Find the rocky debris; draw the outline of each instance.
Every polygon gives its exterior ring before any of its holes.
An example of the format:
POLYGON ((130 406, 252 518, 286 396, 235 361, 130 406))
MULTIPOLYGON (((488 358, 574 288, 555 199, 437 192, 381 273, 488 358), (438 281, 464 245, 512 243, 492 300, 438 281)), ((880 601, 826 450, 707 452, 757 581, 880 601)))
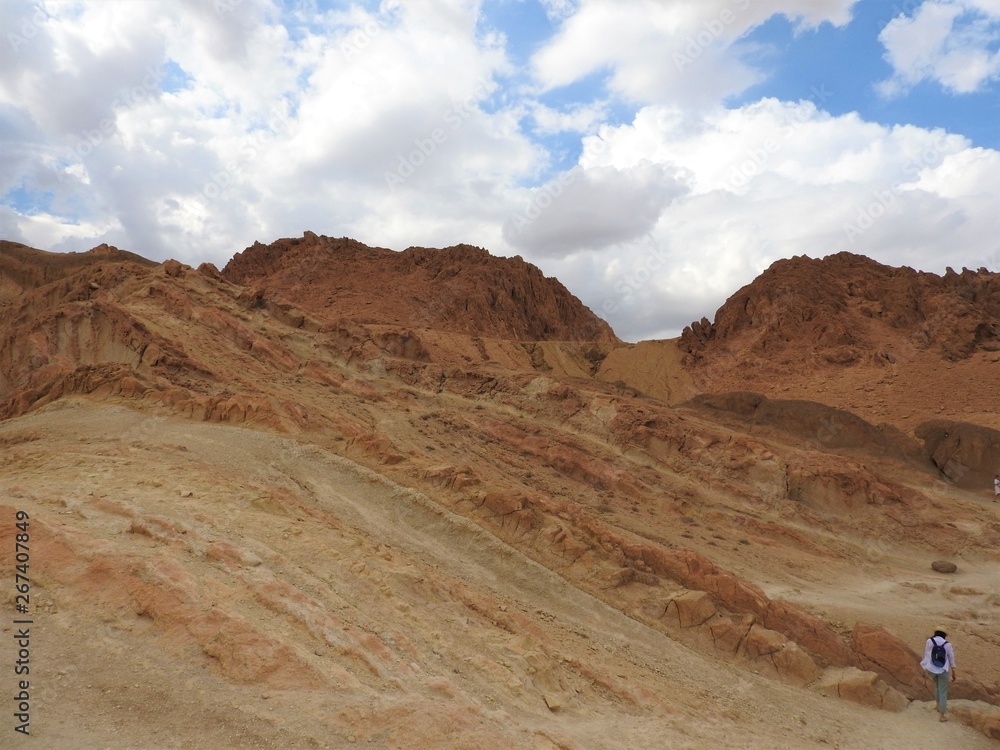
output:
POLYGON ((903 694, 886 684, 877 673, 853 668, 826 670, 818 681, 811 687, 822 695, 844 699, 862 705, 889 711, 898 712, 906 708, 909 702, 903 694))
POLYGON ((257 243, 234 256, 221 273, 230 282, 257 289, 267 300, 286 299, 324 320, 348 319, 364 324, 402 325, 418 330, 426 328, 523 341, 591 341, 606 345, 619 343, 608 325, 583 305, 557 280, 545 277, 538 268, 519 258, 492 257, 486 250, 462 244, 442 250, 414 247, 401 252, 369 247, 347 238, 334 239, 308 232, 301 238, 282 239, 268 245, 257 243))

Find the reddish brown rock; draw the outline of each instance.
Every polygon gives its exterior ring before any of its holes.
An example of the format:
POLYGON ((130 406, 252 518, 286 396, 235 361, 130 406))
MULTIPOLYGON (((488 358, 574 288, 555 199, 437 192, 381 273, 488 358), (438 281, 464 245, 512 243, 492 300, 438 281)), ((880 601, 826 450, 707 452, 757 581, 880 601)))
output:
POLYGON ((827 670, 813 688, 821 694, 832 697, 836 697, 862 705, 889 711, 898 712, 906 708, 909 702, 903 694, 887 685, 878 674, 853 668, 827 670))
POLYGON ((799 256, 777 261, 761 275, 729 298, 708 327, 705 320, 684 330, 680 343, 691 353, 710 360, 717 351, 739 352, 748 357, 765 356, 777 363, 804 342, 810 342, 809 351, 793 354, 792 361, 802 361, 803 356, 843 367, 874 358, 891 365, 892 360, 879 345, 883 328, 912 330, 914 345, 934 348, 950 360, 968 357, 978 348, 1000 344, 1000 278, 996 274, 964 270, 962 274, 950 273, 943 277, 880 264, 866 257, 843 252, 820 259, 799 256))
POLYGON ((910 699, 926 698, 927 682, 925 673, 919 664, 921 656, 899 639, 881 627, 858 623, 853 630, 852 637, 853 646, 858 655, 863 669, 875 672, 885 680, 888 685, 894 688, 910 699))
POLYGON ((257 243, 234 256, 221 273, 228 281, 245 286, 253 285, 268 303, 281 299, 290 300, 312 314, 329 321, 343 318, 366 324, 404 325, 416 329, 428 328, 523 341, 561 340, 588 341, 606 345, 618 342, 608 325, 580 303, 559 281, 545 277, 538 268, 519 258, 494 257, 482 249, 462 244, 441 250, 414 247, 401 252, 369 247, 347 238, 335 239, 307 232, 302 238, 281 239, 267 246, 257 243))
POLYGON ((923 441, 926 452, 939 470, 959 487, 978 488, 992 487, 992 478, 1000 472, 1000 431, 977 425, 949 420, 934 420, 918 425, 914 434, 923 441))
POLYGON ((672 599, 668 606, 667 612, 677 618, 678 623, 681 628, 695 627, 704 623, 714 616, 717 611, 711 597, 707 593, 699 591, 689 591, 672 599))

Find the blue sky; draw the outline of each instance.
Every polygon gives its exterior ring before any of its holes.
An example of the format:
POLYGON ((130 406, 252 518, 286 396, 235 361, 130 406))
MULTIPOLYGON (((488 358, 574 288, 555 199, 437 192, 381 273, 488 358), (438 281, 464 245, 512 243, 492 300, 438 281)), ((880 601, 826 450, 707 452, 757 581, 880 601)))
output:
POLYGON ((244 247, 309 230, 384 247, 479 245, 498 255, 520 255, 562 281, 626 340, 673 337, 690 321, 710 317, 726 298, 779 258, 848 251, 941 274, 947 266, 1000 269, 1000 0, 370 0, 356 3, 321 0, 0 0, 0 237, 55 251, 81 251, 105 242, 160 260, 223 264, 244 247))

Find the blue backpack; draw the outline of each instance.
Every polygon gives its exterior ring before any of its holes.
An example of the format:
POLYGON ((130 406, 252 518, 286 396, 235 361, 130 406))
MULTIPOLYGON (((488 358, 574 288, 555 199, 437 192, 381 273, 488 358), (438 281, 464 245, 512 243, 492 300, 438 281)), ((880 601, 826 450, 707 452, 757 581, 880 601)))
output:
POLYGON ((946 640, 939 644, 937 639, 939 638, 935 636, 932 640, 933 643, 930 656, 932 664, 937 667, 944 667, 947 663, 947 654, 945 649, 946 640))

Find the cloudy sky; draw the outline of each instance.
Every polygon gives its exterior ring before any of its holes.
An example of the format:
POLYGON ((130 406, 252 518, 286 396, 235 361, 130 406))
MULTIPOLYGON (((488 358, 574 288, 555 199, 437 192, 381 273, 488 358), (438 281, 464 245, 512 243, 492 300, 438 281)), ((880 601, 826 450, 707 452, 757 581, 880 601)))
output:
POLYGON ((725 299, 778 258, 852 251, 888 264, 944 273, 945 267, 1000 270, 1000 0, 368 0, 0 0, 0 237, 48 250, 82 251, 104 242, 156 259, 222 265, 253 241, 268 242, 308 230, 393 249, 473 243, 501 256, 520 255, 558 278, 627 340, 673 337, 691 320, 712 316, 725 299))

